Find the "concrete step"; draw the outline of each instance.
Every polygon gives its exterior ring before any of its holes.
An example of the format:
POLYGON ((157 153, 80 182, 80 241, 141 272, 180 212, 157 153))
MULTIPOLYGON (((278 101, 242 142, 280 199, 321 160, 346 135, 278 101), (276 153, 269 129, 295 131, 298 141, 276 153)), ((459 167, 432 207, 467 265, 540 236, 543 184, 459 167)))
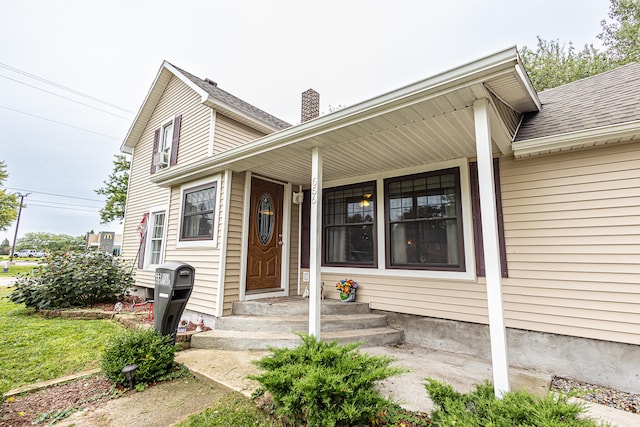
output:
MULTIPOLYGON (((198 349, 241 350, 258 350, 270 347, 286 347, 291 348, 301 344, 300 336, 290 332, 268 332, 221 330, 214 330, 196 334, 192 337, 191 348, 198 349)), ((363 347, 393 344, 401 342, 403 338, 403 332, 389 327, 383 327, 358 330, 329 331, 321 333, 321 339, 349 343, 363 341, 363 347)))
MULTIPOLYGON (((297 297, 278 297, 274 298, 267 298, 240 302, 236 301, 233 305, 233 315, 264 315, 269 316, 294 315, 308 315, 309 311, 309 299, 297 297)), ((321 315, 348 314, 364 314, 369 313, 369 307, 367 303, 351 302, 348 303, 337 300, 326 299, 321 301, 321 315)))
MULTIPOLYGON (((248 331, 261 332, 308 332, 308 316, 302 315, 259 316, 251 315, 232 315, 234 316, 223 317, 216 320, 216 330, 223 330, 248 331)), ((322 315, 321 322, 321 327, 322 331, 341 331, 347 328, 355 330, 386 327, 387 323, 386 316, 378 314, 369 314, 326 315, 322 315)))

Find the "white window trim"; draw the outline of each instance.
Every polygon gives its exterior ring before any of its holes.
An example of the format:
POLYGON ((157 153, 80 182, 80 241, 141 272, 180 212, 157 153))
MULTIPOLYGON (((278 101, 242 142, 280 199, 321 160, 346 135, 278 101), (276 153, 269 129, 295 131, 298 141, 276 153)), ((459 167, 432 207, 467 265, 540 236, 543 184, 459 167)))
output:
POLYGON ((171 135, 168 142, 167 147, 167 152, 168 156, 167 161, 167 166, 160 166, 156 165, 156 171, 157 171, 171 167, 169 166, 173 141, 173 137, 175 122, 175 116, 167 119, 161 122, 160 127, 160 133, 158 143, 158 154, 164 150, 162 149, 164 134, 164 128, 170 124, 172 126, 171 135))
POLYGON ((155 270, 156 267, 164 262, 167 238, 168 220, 168 205, 154 206, 148 210, 149 214, 149 223, 146 232, 147 233, 145 247, 145 251, 143 269, 146 270, 155 270), (155 225, 155 219, 154 215, 159 213, 164 213, 165 215, 162 238, 161 253, 160 259, 158 264, 151 264, 149 260, 151 256, 151 249, 152 243, 151 234, 155 225))
POLYGON ((176 237, 176 248, 214 247, 218 247, 218 239, 220 215, 220 209, 222 202, 220 198, 221 196, 221 175, 219 174, 214 176, 184 184, 180 188, 180 194, 178 216, 177 221, 178 221, 176 237), (181 231, 183 216, 184 199, 185 191, 198 187, 216 183, 216 197, 214 209, 213 228, 213 239, 202 240, 184 241, 180 240, 181 231))
POLYGON ((378 268, 324 267, 320 268, 322 273, 355 276, 395 276, 417 278, 472 281, 476 279, 472 216, 471 209, 471 193, 470 188, 468 158, 462 158, 444 162, 362 176, 355 179, 339 180, 325 182, 323 188, 330 188, 338 186, 347 185, 370 181, 376 181, 377 195, 377 201, 384 201, 384 180, 388 178, 447 169, 457 167, 460 174, 460 198, 462 205, 462 218, 465 266, 465 272, 429 270, 405 270, 396 268, 386 269, 386 244, 384 203, 376 203, 377 246, 378 268))

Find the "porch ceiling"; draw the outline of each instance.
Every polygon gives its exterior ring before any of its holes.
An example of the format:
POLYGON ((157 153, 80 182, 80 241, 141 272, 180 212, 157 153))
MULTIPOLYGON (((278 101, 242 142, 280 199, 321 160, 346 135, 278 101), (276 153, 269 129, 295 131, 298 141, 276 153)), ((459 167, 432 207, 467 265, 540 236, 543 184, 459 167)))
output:
POLYGON ((421 103, 380 116, 346 126, 328 133, 310 138, 298 145, 296 150, 279 150, 261 155, 253 159, 249 168, 244 165, 243 169, 250 169, 254 173, 301 185, 308 185, 311 180, 311 148, 317 146, 323 149, 323 172, 325 181, 330 181, 449 160, 455 158, 475 156, 475 140, 472 104, 474 98, 459 98, 452 104, 444 100, 421 103))
POLYGON ((512 131, 505 125, 498 112, 505 105, 517 113, 537 110, 539 103, 519 62, 517 52, 513 48, 367 101, 269 135, 245 145, 191 164, 168 169, 153 175, 151 181, 161 186, 171 186, 230 169, 236 172, 246 171, 299 185, 308 186, 311 180, 311 148, 318 147, 322 148, 324 182, 394 170, 466 157, 476 157, 473 105, 476 100, 486 98, 490 103, 489 115, 491 121, 494 150, 506 154, 511 153, 512 131), (500 107, 495 105, 496 100, 502 103, 500 107))

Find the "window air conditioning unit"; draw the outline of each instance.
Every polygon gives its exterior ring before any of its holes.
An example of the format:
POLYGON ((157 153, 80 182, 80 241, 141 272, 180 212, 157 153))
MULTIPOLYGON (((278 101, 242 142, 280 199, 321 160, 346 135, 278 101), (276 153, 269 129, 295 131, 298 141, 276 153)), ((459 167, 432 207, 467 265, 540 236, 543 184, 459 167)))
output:
POLYGON ((160 167, 164 167, 168 166, 169 160, 169 153, 165 152, 159 152, 154 155, 154 162, 155 166, 160 167))

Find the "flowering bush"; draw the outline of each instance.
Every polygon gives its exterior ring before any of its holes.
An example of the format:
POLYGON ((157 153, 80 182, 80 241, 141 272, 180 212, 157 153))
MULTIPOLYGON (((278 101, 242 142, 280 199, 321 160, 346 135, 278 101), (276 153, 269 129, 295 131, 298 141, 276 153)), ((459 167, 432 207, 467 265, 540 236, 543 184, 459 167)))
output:
POLYGON ((336 288, 342 293, 344 293, 348 295, 352 293, 352 290, 354 290, 358 288, 358 283, 351 279, 343 279, 345 280, 341 280, 336 284, 336 288))

